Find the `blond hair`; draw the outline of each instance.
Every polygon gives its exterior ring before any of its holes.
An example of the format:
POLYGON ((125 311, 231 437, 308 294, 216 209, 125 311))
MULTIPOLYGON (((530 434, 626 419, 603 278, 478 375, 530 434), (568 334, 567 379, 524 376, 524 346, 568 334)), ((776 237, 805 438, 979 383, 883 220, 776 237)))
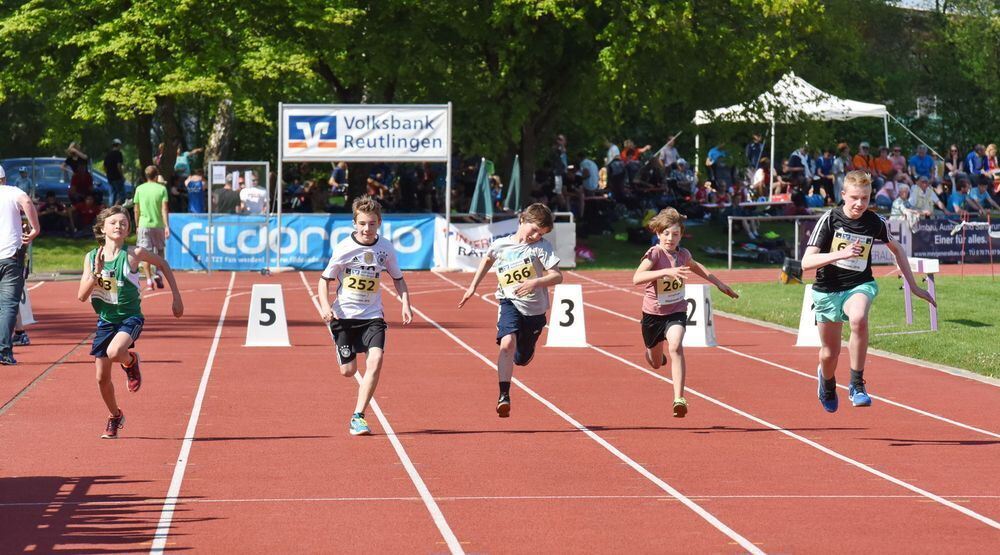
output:
POLYGON ((658 234, 674 225, 680 225, 682 233, 684 230, 684 221, 686 217, 678 212, 675 208, 669 207, 663 209, 648 222, 648 227, 653 233, 658 234))
POLYGON ((359 213, 375 214, 381 222, 382 217, 381 210, 381 204, 371 196, 364 195, 355 199, 352 205, 353 218, 356 222, 359 213))
POLYGON ((552 229, 554 224, 554 219, 552 213, 548 207, 541 203, 534 203, 525 208, 521 214, 519 220, 522 223, 532 223, 544 229, 552 229))
POLYGON ((96 218, 93 225, 93 230, 95 237, 99 243, 103 243, 105 239, 103 228, 105 221, 109 218, 116 215, 125 215, 127 223, 131 229, 131 223, 128 217, 128 211, 120 205, 113 205, 113 206, 106 208, 99 213, 96 218))
POLYGON ((868 172, 861 170, 854 170, 847 173, 844 178, 842 189, 846 189, 848 187, 867 188, 871 189, 872 185, 872 178, 868 172))

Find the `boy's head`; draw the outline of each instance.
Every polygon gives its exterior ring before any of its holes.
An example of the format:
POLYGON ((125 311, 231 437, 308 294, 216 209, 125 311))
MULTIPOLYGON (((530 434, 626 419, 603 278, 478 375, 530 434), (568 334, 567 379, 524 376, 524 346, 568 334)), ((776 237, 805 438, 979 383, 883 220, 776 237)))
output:
POLYGON ((535 203, 524 209, 519 218, 519 225, 518 234, 529 243, 533 243, 538 241, 546 234, 552 231, 554 224, 554 219, 552 213, 548 207, 541 203, 535 203))
POLYGON ((842 198, 844 203, 843 210, 846 215, 852 219, 860 218, 863 213, 867 210, 870 200, 872 188, 872 181, 870 176, 867 172, 859 170, 854 170, 846 174, 844 180, 842 190, 842 198))
POLYGON ((361 240, 366 243, 374 241, 381 223, 381 206, 378 201, 368 195, 364 195, 354 200, 352 207, 354 226, 361 240))
POLYGON ((147 181, 151 182, 155 182, 159 176, 159 172, 158 168, 154 165, 150 165, 145 168, 144 173, 147 181))
POLYGON ((113 240, 122 241, 129 235, 130 221, 128 215, 127 210, 120 205, 114 205, 101 211, 97 216, 93 225, 93 230, 95 237, 99 243, 104 243, 106 237, 110 236, 113 240))
POLYGON ((649 221, 648 228, 657 235, 661 244, 669 250, 675 250, 679 244, 684 232, 684 221, 685 217, 674 208, 669 207, 662 210, 649 221))

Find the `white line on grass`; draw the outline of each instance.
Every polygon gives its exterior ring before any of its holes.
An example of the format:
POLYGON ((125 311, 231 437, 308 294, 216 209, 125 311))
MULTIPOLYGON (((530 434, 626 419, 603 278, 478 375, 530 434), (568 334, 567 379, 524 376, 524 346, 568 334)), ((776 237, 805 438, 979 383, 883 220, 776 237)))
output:
MULTIPOLYGON (((902 403, 876 395, 870 395, 873 399, 952 425, 991 437, 1000 439, 1000 434, 970 425, 902 403)), ((807 373, 769 360, 745 353, 721 345, 717 348, 733 354, 765 364, 813 380, 817 379, 814 373, 807 373)), ((586 306, 639 323, 638 319, 589 303, 584 302, 586 306)), ((585 276, 581 276, 574 272, 569 272, 575 276, 600 283, 585 276)), ((848 391, 848 386, 839 383, 837 387, 848 391)), ((610 284, 603 284, 608 287, 617 288, 610 284)))
MULTIPOLYGON (((450 552, 454 554, 460 554, 464 553, 462 546, 447 522, 437 503, 406 452, 396 434, 381 410, 376 400, 372 398, 370 405, 382 426, 384 431, 411 480, 449 548, 450 552)), ((322 314, 316 295, 307 280, 304 273, 300 271, 299 275, 318 313, 322 314)), ((359 384, 362 382, 361 372, 356 372, 355 377, 359 384)))
POLYGON ((223 327, 230 301, 230 296, 235 280, 235 272, 233 272, 229 283, 212 344, 205 365, 185 434, 161 513, 150 551, 151 554, 162 554, 165 548, 174 512, 176 507, 188 461, 208 383, 220 340, 223 327))
MULTIPOLYGON (((685 390, 696 396, 750 420, 786 435, 831 456, 906 489, 953 509, 979 521, 993 528, 1000 530, 1000 523, 976 512, 961 506, 931 492, 924 490, 839 453, 816 442, 764 420, 688 387, 685 390)), ((664 376, 640 366, 615 354, 593 345, 588 345, 591 349, 660 380, 673 384, 672 380, 664 376)), ((613 311, 601 308, 604 311, 635 322, 640 320, 613 311)), ((743 354, 724 347, 718 347, 724 350, 737 354, 743 354)), ((594 306, 586 302, 585 306, 594 306)), ((749 355, 742 355, 755 359, 749 355)))
MULTIPOLYGON (((529 395, 537 400, 575 428, 589 437, 641 475, 687 507, 710 524, 751 553, 762 554, 762 550, 679 491, 628 456, 603 438, 576 420, 516 378, 512 378, 512 382, 529 395)), ((419 310, 414 308, 414 312, 420 316, 495 371, 498 369, 495 364, 444 327, 419 310)), ((464 287, 442 275, 435 272, 438 277, 462 289, 464 287)), ((477 294, 484 302, 496 305, 497 303, 488 300, 477 294)))

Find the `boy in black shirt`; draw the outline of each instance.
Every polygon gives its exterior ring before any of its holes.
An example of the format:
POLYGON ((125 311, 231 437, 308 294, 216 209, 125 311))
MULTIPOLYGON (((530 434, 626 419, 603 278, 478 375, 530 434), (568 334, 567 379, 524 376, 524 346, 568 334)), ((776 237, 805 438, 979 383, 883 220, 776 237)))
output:
POLYGON ((823 215, 817 223, 802 260, 802 270, 818 269, 813 289, 814 308, 821 341, 818 374, 818 395, 824 410, 833 413, 838 407, 835 372, 841 345, 842 322, 850 322, 849 352, 851 365, 851 383, 848 391, 853 406, 871 406, 871 398, 866 392, 863 374, 868 345, 868 311, 878 292, 878 287, 872 276, 870 256, 873 243, 877 240, 887 243, 904 278, 915 295, 936 306, 934 299, 915 283, 904 249, 889 233, 885 220, 868 209, 871 193, 871 178, 866 172, 857 170, 846 174, 842 189, 842 203, 823 215))

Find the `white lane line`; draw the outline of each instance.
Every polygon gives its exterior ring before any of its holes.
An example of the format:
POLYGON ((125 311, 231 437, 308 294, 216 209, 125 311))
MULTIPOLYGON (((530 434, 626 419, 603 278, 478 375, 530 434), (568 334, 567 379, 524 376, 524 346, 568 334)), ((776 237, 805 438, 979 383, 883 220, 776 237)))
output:
POLYGON ((162 554, 165 549, 174 512, 177 505, 180 492, 207 387, 220 340, 223 327, 230 301, 230 296, 235 280, 236 273, 232 272, 225 299, 218 321, 213 341, 205 365, 185 434, 161 513, 150 551, 151 554, 162 554))
POLYGON ((46 281, 41 281, 31 286, 26 288, 27 291, 31 291, 36 289, 40 287, 46 283, 46 281))
MULTIPOLYGON (((419 496, 398 496, 396 497, 306 497, 284 498, 249 498, 191 499, 185 500, 185 504, 319 503, 382 502, 410 501, 415 502, 423 501, 419 496)), ((435 499, 442 501, 505 501, 538 500, 549 501, 572 500, 591 501, 614 500, 639 500, 644 499, 677 501, 671 495, 512 495, 510 496, 440 496, 435 499)), ((827 495, 802 495, 786 494, 736 495, 692 494, 687 497, 708 500, 800 499, 813 500, 875 500, 924 499, 918 495, 865 495, 861 494, 827 495)), ((76 501, 20 502, 0 503, 0 509, 9 509, 21 507, 95 507, 142 506, 161 501, 157 499, 139 500, 124 501, 76 501)), ((1000 499, 999 495, 947 495, 943 497, 959 500, 993 500, 1000 499)))
MULTIPOLYGON (((373 398, 370 405, 401 462, 445 541, 451 553, 456 554, 463 554, 464 550, 446 520, 435 499, 419 474, 390 424, 378 405, 377 401, 373 398)), ((305 286, 311 300, 318 313, 322 314, 321 308, 311 286, 306 279, 304 272, 300 271, 299 275, 305 286)), ((363 382, 361 372, 356 372, 355 377, 359 384, 363 382)))
MULTIPOLYGON (((725 524, 716 517, 666 482, 648 470, 600 436, 576 420, 516 378, 512 378, 512 383, 548 408, 572 426, 589 437, 641 475, 687 507, 749 552, 756 554, 764 553, 761 549, 725 524)), ((451 332, 418 309, 413 308, 414 312, 420 316, 495 371, 498 369, 495 364, 451 332)), ((434 274, 461 289, 465 288, 440 274, 434 274)), ((480 296, 484 301, 494 305, 498 304, 480 296)))
MULTIPOLYGON (((1000 434, 970 425, 896 401, 872 394, 872 398, 890 405, 900 408, 958 427, 994 438, 1000 439, 1000 434)), ((815 374, 801 371, 769 360, 745 353, 721 345, 717 347, 727 352, 780 369, 812 380, 816 379, 815 374)), ((641 320, 589 303, 584 302, 586 306, 620 317, 636 322, 641 320)), ((838 384, 838 389, 849 390, 848 385, 838 384)), ((584 279, 595 281, 585 276, 580 276, 574 272, 568 272, 584 279)), ((610 284, 604 284, 608 287, 617 288, 610 284)))
MULTIPOLYGON (((1000 523, 948 500, 941 496, 915 486, 839 453, 816 442, 757 417, 688 387, 686 391, 743 417, 793 438, 822 452, 867 472, 962 513, 1000 531, 1000 523)), ((655 378, 672 384, 672 380, 662 375, 640 366, 615 354, 590 344, 590 348, 655 378)), ((603 308, 604 311, 635 322, 640 320, 603 308)), ((724 347, 719 348, 739 354, 724 347)))

